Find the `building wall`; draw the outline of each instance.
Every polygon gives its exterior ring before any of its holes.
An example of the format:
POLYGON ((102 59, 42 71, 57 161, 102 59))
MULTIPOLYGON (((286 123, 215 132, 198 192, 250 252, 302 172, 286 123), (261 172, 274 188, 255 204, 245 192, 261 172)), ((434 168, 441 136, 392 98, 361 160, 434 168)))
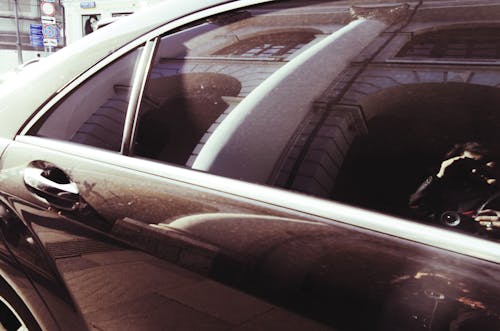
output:
POLYGON ((113 17, 130 14, 144 7, 149 6, 160 1, 161 0, 96 0, 92 1, 60 0, 65 10, 66 26, 66 35, 67 43, 69 44, 81 38, 86 34, 85 29, 85 24, 88 19, 93 16, 98 18, 98 20, 107 20, 113 17))
POLYGON ((47 56, 54 51, 81 38, 85 35, 84 26, 85 22, 90 16, 95 15, 101 19, 108 19, 114 16, 130 14, 143 7, 153 4, 161 0, 97 0, 93 1, 77 0, 57 0, 55 4, 58 10, 56 16, 57 24, 60 29, 60 41, 58 47, 48 49, 44 47, 33 47, 30 43, 30 24, 41 24, 40 0, 18 0, 18 8, 19 26, 22 49, 22 59, 20 63, 17 48, 15 13, 15 0, 2 0, 0 4, 0 74, 4 73, 15 68, 19 65, 37 57, 47 56))
MULTIPOLYGON (((17 44, 15 13, 15 4, 14 0, 5 0, 0 2, 0 73, 10 70, 21 64, 18 57, 17 44)), ((35 57, 38 53, 43 51, 43 48, 35 48, 30 45, 30 24, 40 24, 40 12, 38 0, 18 0, 18 10, 19 28, 22 50, 22 62, 26 62, 35 57)))

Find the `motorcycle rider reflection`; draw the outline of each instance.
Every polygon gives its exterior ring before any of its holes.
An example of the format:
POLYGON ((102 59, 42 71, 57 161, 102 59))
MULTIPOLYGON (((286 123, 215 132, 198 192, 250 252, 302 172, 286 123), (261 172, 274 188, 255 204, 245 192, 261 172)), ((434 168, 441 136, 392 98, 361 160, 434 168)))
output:
POLYGON ((415 216, 421 219, 433 222, 437 222, 443 225, 475 233, 493 229, 495 227, 500 227, 500 212, 493 207, 496 202, 500 211, 500 196, 495 194, 499 191, 497 180, 497 158, 491 149, 480 143, 471 141, 454 145, 446 154, 436 174, 429 176, 410 197, 409 206, 415 216))

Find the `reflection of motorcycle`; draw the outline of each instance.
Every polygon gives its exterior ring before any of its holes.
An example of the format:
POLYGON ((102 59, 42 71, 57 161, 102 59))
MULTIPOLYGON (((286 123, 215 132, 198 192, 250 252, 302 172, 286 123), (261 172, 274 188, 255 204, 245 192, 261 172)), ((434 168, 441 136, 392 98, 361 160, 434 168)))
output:
POLYGON ((474 203, 468 202, 458 207, 457 210, 446 210, 442 212, 439 217, 439 220, 443 225, 475 233, 483 233, 486 231, 490 234, 494 233, 498 234, 499 230, 492 228, 486 228, 480 225, 475 221, 473 219, 477 214, 484 210, 491 209, 496 210, 500 210, 500 191, 495 193, 485 200, 474 203))

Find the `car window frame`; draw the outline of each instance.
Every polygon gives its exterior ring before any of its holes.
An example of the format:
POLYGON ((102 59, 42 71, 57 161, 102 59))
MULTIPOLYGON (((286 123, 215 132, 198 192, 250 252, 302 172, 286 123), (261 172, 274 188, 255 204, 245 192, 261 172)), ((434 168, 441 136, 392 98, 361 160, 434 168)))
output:
MULTIPOLYGON (((132 40, 102 59, 89 69, 86 69, 78 76, 69 81, 66 85, 58 90, 44 103, 40 106, 18 131, 16 136, 26 136, 48 112, 73 91, 99 71, 105 69, 105 67, 134 49, 163 36, 173 32, 182 27, 211 16, 246 7, 272 2, 274 0, 238 0, 225 3, 206 9, 201 9, 198 11, 179 18, 156 28, 138 38, 132 40)), ((148 71, 153 59, 152 57, 148 66, 148 71)), ((140 105, 140 99, 138 99, 136 104, 140 105)), ((143 86, 140 95, 142 98, 143 86)), ((146 56, 145 51, 141 56, 146 56)), ((153 48, 153 53, 157 49, 153 48)))
MULTIPOLYGON (((132 98, 137 98, 140 93, 138 90, 141 85, 143 78, 138 76, 147 68, 144 63, 148 56, 148 52, 151 53, 151 40, 144 41, 140 40, 130 44, 104 59, 75 79, 54 96, 35 114, 18 134, 17 136, 32 136, 37 130, 38 126, 44 122, 50 116, 53 111, 57 109, 64 100, 69 97, 81 87, 112 65, 140 47, 144 48, 140 55, 136 60, 137 66, 132 73, 133 80, 126 113, 126 122, 128 119, 129 115, 137 101, 132 98)), ((125 139, 125 127, 130 126, 130 123, 125 122, 121 145, 122 147, 125 139)), ((107 150, 110 152, 117 153, 116 151, 107 150)))

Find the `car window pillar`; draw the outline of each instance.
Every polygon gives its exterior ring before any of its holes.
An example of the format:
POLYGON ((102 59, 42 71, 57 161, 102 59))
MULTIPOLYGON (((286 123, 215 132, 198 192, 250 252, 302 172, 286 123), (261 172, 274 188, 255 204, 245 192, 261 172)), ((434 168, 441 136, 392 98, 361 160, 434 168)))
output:
POLYGON ((140 101, 142 97, 147 76, 152 60, 157 42, 157 39, 147 41, 144 50, 135 72, 129 103, 127 109, 127 114, 125 120, 122 143, 120 153, 125 155, 129 155, 132 147, 134 133, 136 128, 137 116, 139 111, 140 101))

